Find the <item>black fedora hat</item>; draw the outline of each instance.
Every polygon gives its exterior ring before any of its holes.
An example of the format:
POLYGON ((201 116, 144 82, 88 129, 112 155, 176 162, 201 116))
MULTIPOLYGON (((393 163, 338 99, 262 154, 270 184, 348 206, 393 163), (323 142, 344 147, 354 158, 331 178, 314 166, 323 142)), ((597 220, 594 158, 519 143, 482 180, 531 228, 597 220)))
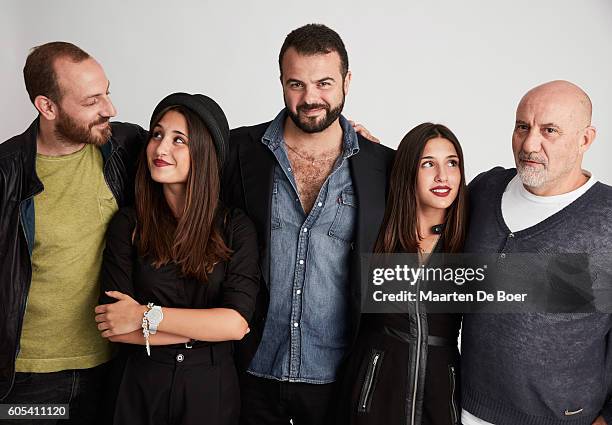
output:
POLYGON ((155 108, 151 117, 151 121, 156 117, 160 111, 172 106, 181 106, 185 107, 197 115, 204 122, 212 137, 215 146, 220 168, 223 167, 227 155, 229 140, 229 125, 226 117, 220 106, 211 98, 202 94, 191 94, 180 92, 167 95, 155 108))

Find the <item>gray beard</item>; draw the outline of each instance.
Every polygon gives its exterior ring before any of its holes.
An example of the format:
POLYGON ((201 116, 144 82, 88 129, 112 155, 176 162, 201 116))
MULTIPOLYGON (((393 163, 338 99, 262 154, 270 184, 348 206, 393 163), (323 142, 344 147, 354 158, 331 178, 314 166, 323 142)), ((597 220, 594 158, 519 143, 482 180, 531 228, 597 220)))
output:
POLYGON ((523 184, 528 187, 539 188, 547 182, 547 170, 543 169, 539 171, 530 170, 529 167, 521 167, 517 167, 517 172, 523 184))

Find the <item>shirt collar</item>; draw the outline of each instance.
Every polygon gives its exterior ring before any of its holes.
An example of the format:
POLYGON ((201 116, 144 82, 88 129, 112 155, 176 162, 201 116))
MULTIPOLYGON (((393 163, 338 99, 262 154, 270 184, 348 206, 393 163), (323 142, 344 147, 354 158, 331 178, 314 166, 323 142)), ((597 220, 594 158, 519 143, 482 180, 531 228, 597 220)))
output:
MULTIPOLYGON (((284 144, 283 129, 284 131, 284 123, 287 116, 287 109, 283 108, 277 115, 268 127, 261 139, 261 142, 267 146, 270 150, 274 151, 280 146, 284 144)), ((344 116, 340 115, 339 120, 340 125, 343 131, 343 158, 347 158, 359 152, 359 144, 357 134, 352 126, 344 116)))

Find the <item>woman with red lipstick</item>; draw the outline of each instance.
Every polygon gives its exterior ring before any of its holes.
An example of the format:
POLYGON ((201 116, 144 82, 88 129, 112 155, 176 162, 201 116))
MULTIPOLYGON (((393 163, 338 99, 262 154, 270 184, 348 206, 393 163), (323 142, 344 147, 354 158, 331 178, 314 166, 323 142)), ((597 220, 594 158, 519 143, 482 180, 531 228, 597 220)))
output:
MULTIPOLYGON (((350 355, 341 391, 339 422, 353 424, 454 425, 460 423, 459 388, 458 376, 459 356, 457 342, 461 319, 460 315, 424 313, 421 302, 408 303, 408 313, 363 315, 356 344, 350 355)), ((421 264, 426 263, 430 253, 440 252, 457 253, 461 251, 465 235, 466 217, 466 191, 462 149, 456 137, 447 127, 438 124, 424 123, 412 129, 401 142, 396 154, 390 178, 390 186, 384 219, 374 250, 376 254, 393 253, 416 253, 421 264)))
POLYGON ((167 97, 155 108, 150 125, 150 139, 141 157, 136 176, 135 208, 122 208, 113 219, 108 230, 102 268, 102 304, 96 307, 96 321, 102 336, 121 345, 126 357, 126 364, 118 391, 114 424, 237 424, 239 416, 239 387, 233 359, 233 340, 240 340, 249 331, 248 324, 254 309, 259 280, 258 252, 254 226, 240 210, 227 208, 219 202, 220 173, 229 140, 229 128, 223 110, 207 96, 176 93, 167 97))

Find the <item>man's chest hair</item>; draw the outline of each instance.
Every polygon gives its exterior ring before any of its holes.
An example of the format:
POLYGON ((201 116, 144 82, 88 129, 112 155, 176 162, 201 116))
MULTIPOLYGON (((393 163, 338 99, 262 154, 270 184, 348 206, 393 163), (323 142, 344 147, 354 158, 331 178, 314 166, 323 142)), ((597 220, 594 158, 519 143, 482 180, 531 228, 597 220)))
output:
POLYGON ((298 190, 299 197, 305 212, 309 213, 312 208, 322 186, 332 170, 335 162, 336 158, 312 161, 290 155, 290 160, 294 174, 298 190))

